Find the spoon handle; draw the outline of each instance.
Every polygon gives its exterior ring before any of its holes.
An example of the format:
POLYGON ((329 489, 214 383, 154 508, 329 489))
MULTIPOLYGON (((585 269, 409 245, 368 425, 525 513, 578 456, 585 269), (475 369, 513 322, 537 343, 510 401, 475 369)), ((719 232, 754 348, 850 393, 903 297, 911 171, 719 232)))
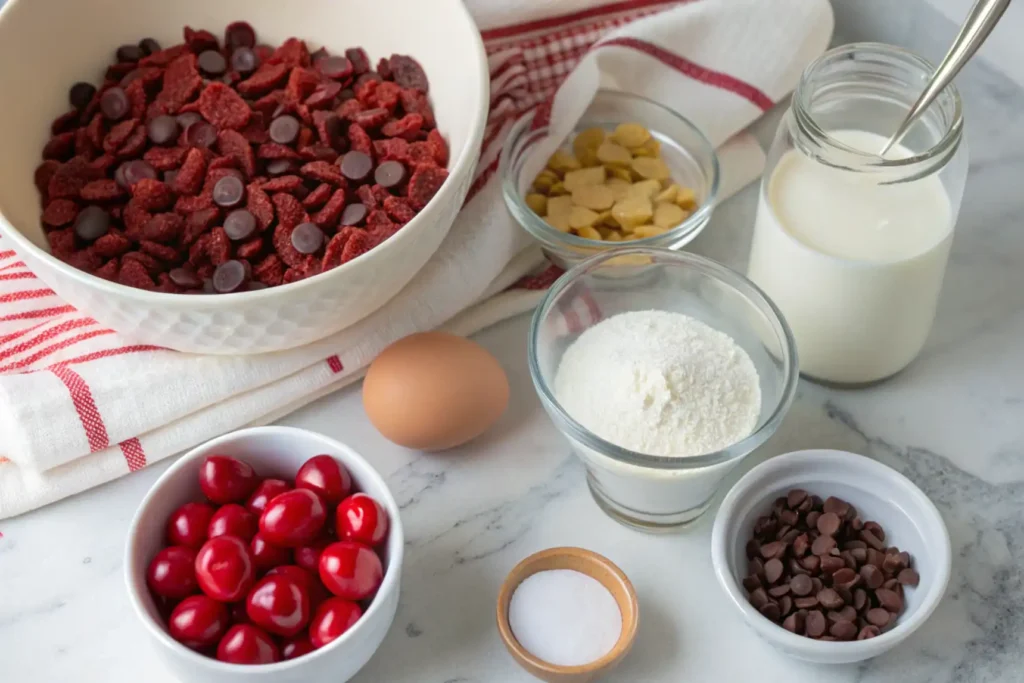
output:
POLYGON ((953 44, 939 65, 922 93, 914 104, 897 130, 879 154, 883 157, 894 144, 902 138, 916 120, 932 103, 937 96, 953 79, 986 39, 1002 16, 1011 0, 976 0, 962 26, 953 44))

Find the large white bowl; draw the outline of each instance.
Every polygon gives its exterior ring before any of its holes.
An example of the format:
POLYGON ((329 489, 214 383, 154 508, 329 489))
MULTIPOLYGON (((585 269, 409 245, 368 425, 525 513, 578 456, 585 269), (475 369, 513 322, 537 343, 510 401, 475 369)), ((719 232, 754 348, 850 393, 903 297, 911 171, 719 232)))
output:
POLYGON ((273 426, 242 430, 225 435, 196 448, 183 456, 159 478, 142 502, 131 525, 125 552, 125 576, 129 599, 160 660, 183 683, 342 683, 356 674, 369 660, 380 646, 394 619, 398 606, 404 545, 404 534, 398 506, 379 473, 354 450, 325 436, 297 428, 273 426), (171 638, 146 585, 146 571, 149 563, 164 543, 166 520, 175 509, 186 502, 201 500, 197 474, 204 458, 213 454, 232 456, 250 463, 261 476, 292 479, 303 462, 319 453, 331 455, 349 470, 358 489, 370 495, 387 510, 390 526, 385 556, 385 574, 381 587, 361 619, 346 633, 326 646, 300 658, 268 665, 246 666, 225 663, 196 653, 171 638))
POLYGON ((763 638, 790 656, 812 662, 837 664, 862 661, 879 655, 897 646, 925 623, 941 601, 950 577, 951 551, 949 536, 940 513, 923 492, 903 475, 873 459, 847 452, 823 449, 800 451, 778 456, 758 465, 740 479, 723 500, 712 531, 712 560, 719 583, 748 624, 763 638), (836 496, 852 504, 864 520, 875 520, 885 529, 886 543, 908 552, 920 577, 919 586, 906 590, 905 609, 894 627, 874 638, 859 641, 833 642, 816 640, 789 632, 760 614, 749 602, 741 583, 746 571, 745 547, 757 518, 769 512, 774 500, 795 488, 801 488, 820 497, 836 496))
POLYGON ((171 2, 128 0, 10 0, 0 12, 0 89, 5 94, 0 113, 0 233, 37 276, 70 304, 133 341, 197 353, 242 354, 280 350, 310 343, 351 325, 380 308, 414 277, 440 245, 467 193, 479 154, 489 99, 488 65, 479 34, 461 0, 390 0, 384 3, 361 0, 292 0, 278 2, 243 0, 178 0, 171 2), (67 89, 78 80, 98 83, 117 46, 151 36, 166 46, 181 42, 183 25, 208 29, 221 36, 226 25, 236 19, 251 22, 261 41, 276 45, 292 35, 337 51, 356 46, 364 47, 373 61, 393 53, 410 54, 422 64, 430 80, 430 94, 439 126, 451 147, 450 178, 424 210, 384 244, 345 265, 300 282, 260 291, 218 296, 188 296, 149 292, 118 285, 79 271, 51 256, 40 220, 39 196, 32 180, 53 118, 67 110, 67 89))

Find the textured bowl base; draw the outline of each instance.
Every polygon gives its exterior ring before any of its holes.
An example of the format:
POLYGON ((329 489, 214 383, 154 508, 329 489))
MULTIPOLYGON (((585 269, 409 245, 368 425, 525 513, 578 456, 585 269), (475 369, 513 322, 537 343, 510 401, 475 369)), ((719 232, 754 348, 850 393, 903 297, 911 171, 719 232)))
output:
POLYGON ((595 480, 588 474, 587 483, 593 498, 600 509, 615 521, 629 528, 649 534, 669 534, 685 531, 692 527, 711 506, 712 498, 697 507, 671 514, 650 514, 628 508, 607 497, 600 489, 595 480))

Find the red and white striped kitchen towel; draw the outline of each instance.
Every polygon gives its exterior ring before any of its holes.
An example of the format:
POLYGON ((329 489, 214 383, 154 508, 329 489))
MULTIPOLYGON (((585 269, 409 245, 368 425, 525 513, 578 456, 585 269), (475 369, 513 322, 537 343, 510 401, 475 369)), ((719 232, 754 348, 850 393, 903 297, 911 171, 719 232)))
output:
POLYGON ((506 212, 495 175, 500 148, 509 127, 523 112, 538 106, 552 113, 552 126, 568 130, 599 86, 630 91, 662 102, 698 123, 721 152, 724 197, 758 177, 764 157, 752 139, 738 134, 794 88, 801 70, 828 46, 833 20, 828 0, 628 0, 608 3, 591 0, 522 0, 516 3, 468 0, 485 40, 491 68, 491 110, 473 192, 437 255, 399 296, 358 325, 309 347, 257 357, 203 357, 132 345, 62 302, 0 244, 0 518, 15 515, 122 476, 229 430, 273 421, 316 398, 359 379, 370 360, 389 342, 416 331, 443 326, 464 335, 533 307, 553 273, 523 278, 538 266, 538 255, 506 212), (554 93, 572 72, 572 77, 551 103, 554 93))

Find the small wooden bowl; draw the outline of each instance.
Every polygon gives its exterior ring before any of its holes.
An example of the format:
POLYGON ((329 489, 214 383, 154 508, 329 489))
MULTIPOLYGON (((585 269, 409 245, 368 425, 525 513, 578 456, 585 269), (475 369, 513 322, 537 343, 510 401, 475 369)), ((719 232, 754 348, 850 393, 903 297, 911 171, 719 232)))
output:
POLYGON ((582 683, 598 678, 616 665, 626 656, 634 642, 638 626, 638 603, 634 588, 624 573, 607 558, 588 550, 572 547, 550 548, 527 557, 514 567, 501 586, 497 602, 497 625, 504 644, 517 663, 533 676, 549 683, 582 683), (526 578, 540 571, 565 569, 578 571, 599 581, 614 597, 622 616, 622 630, 619 638, 612 650, 602 658, 580 666, 557 666, 539 659, 527 651, 516 639, 509 624, 508 611, 513 593, 526 578))

